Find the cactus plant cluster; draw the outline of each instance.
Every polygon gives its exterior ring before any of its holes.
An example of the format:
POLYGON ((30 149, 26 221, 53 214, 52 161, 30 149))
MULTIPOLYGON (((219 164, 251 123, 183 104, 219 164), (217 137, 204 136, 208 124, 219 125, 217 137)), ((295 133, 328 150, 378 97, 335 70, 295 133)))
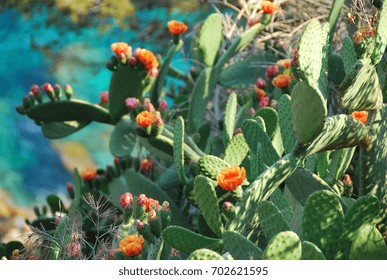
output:
MULTIPOLYGON (((110 150, 116 158, 114 165, 89 173, 75 171, 75 184, 67 187, 72 203, 67 209, 56 195, 46 198, 53 215, 47 215, 47 209, 36 209, 37 219, 29 224, 41 230, 48 230, 51 237, 49 258, 77 257, 71 251, 79 245, 83 254, 92 259, 106 241, 109 245, 109 259, 237 259, 387 259, 386 239, 387 235, 386 169, 387 163, 385 85, 384 55, 386 44, 387 3, 383 2, 374 32, 359 40, 344 37, 342 53, 334 53, 330 44, 341 1, 335 1, 328 24, 313 19, 303 31, 292 59, 277 59, 273 53, 253 54, 240 61, 236 59, 253 41, 270 21, 271 15, 278 7, 269 10, 262 4, 262 20, 226 44, 222 34, 222 17, 219 13, 212 14, 205 20, 193 43, 193 54, 202 64, 188 76, 170 66, 171 58, 183 45, 182 33, 188 28, 177 21, 169 24, 173 37, 165 58, 160 62, 149 50, 138 49, 132 53, 131 48, 123 42, 111 47, 115 54, 107 65, 112 72, 108 98, 96 105, 73 99, 70 87, 65 87, 66 101, 61 96, 61 86, 42 86, 50 100, 44 101, 39 87, 33 86, 17 110, 36 122, 48 138, 62 138, 95 121, 115 126, 110 141, 110 150), (163 172, 154 177, 141 171, 141 151, 146 151, 164 166, 163 172), (186 84, 185 92, 172 95, 164 86, 167 76, 179 78, 186 84), (337 84, 339 105, 344 113, 333 116, 329 109, 330 84, 337 84), (92 203, 98 196, 104 200, 103 208, 111 209, 110 216, 92 214, 92 203), (86 236, 78 241, 71 232, 76 215, 86 236), (259 72, 250 68, 263 60, 273 64, 259 72), (167 94, 175 103, 167 109, 165 99, 167 94), (58 212, 64 216, 55 225, 55 216, 58 212), (172 113, 173 108, 183 109, 179 115, 172 113), (337 71, 345 73, 341 78, 334 75, 337 71), (238 90, 247 88, 248 92, 241 95, 238 90), (209 114, 216 117, 210 122, 209 114)), ((8 245, 2 245, 1 250, 9 252, 8 245)))

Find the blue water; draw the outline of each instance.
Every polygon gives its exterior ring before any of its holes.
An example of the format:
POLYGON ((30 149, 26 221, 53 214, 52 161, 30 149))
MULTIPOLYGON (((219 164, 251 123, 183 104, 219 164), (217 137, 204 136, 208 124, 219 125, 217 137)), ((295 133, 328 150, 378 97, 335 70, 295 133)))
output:
MULTIPOLYGON (((6 10, 0 13, 0 164, 0 188, 4 188, 12 194, 16 202, 22 204, 28 204, 39 201, 48 193, 64 193, 66 181, 72 181, 72 176, 65 168, 60 159, 60 155, 51 147, 51 141, 43 137, 39 127, 29 119, 16 113, 15 106, 20 104, 22 97, 27 94, 31 85, 36 84, 41 85, 46 82, 57 83, 63 85, 70 83, 73 87, 77 98, 85 99, 94 102, 99 102, 99 92, 107 90, 111 73, 104 66, 111 55, 110 44, 117 41, 124 41, 130 43, 134 48, 142 46, 162 55, 165 50, 156 40, 150 40, 143 42, 138 41, 140 31, 148 26, 153 19, 165 19, 165 25, 168 20, 175 19, 185 21, 189 26, 193 26, 203 18, 203 13, 199 11, 194 13, 183 14, 178 11, 171 12, 162 8, 140 11, 136 13, 140 26, 139 30, 135 31, 113 28, 110 32, 101 34, 98 30, 98 26, 83 29, 78 32, 58 30, 56 26, 46 27, 44 23, 48 15, 48 10, 43 7, 38 11, 32 11, 30 17, 24 19, 16 10, 6 10)), ((66 139, 75 140, 83 144, 93 156, 93 160, 101 167, 112 163, 112 156, 108 150, 107 137, 101 137, 110 133, 111 128, 100 124, 94 124, 66 139)), ((189 64, 184 62, 180 53, 173 63, 187 69, 189 64)))

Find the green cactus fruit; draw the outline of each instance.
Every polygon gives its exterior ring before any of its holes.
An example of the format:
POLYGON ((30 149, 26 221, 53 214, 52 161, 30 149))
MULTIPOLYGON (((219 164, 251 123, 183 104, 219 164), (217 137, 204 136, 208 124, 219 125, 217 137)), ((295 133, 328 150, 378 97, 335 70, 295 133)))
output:
POLYGON ((344 225, 344 230, 340 245, 340 251, 335 258, 344 259, 349 259, 350 248, 351 244, 355 238, 358 230, 361 226, 365 224, 369 224, 374 226, 382 220, 380 215, 381 211, 378 199, 374 196, 370 195, 366 195, 361 197, 354 202, 348 210, 345 216, 344 225))
POLYGON ((224 240, 224 249, 230 253, 232 257, 236 260, 260 260, 263 253, 261 249, 249 240, 242 235, 237 232, 231 231, 226 231, 223 238, 224 240))
POLYGON ((181 181, 184 185, 188 185, 189 184, 189 180, 186 176, 184 172, 184 147, 183 149, 184 141, 184 120, 182 117, 178 117, 178 118, 175 123, 174 132, 173 148, 174 154, 174 161, 181 181))
POLYGON ((309 85, 315 89, 319 88, 318 87, 318 82, 320 75, 322 66, 322 62, 323 54, 322 49, 325 43, 322 39, 324 37, 319 21, 315 19, 308 24, 302 33, 298 45, 298 64, 301 71, 303 77, 309 85))
POLYGON ((284 231, 279 233, 271 239, 266 248, 263 254, 263 258, 261 259, 268 260, 300 260, 302 255, 302 247, 301 242, 297 234, 291 231, 284 231))
POLYGON ((346 74, 350 73, 350 72, 356 63, 357 61, 357 56, 355 51, 353 45, 351 38, 347 36, 348 37, 343 38, 342 45, 342 52, 341 52, 343 59, 345 72, 346 74))
POLYGON ((133 125, 129 117, 127 116, 121 119, 115 126, 110 138, 109 144, 110 152, 115 156, 119 157, 123 157, 130 156, 137 142, 137 136, 135 130, 133 129, 133 125))
POLYGON ((109 87, 109 102, 108 106, 110 115, 114 122, 116 122, 124 115, 128 113, 128 108, 126 107, 125 100, 130 97, 136 98, 140 99, 143 95, 145 87, 143 79, 139 76, 139 72, 134 68, 128 65, 120 65, 112 74, 109 87))
POLYGON ((200 249, 196 250, 189 255, 187 259, 190 260, 224 260, 224 258, 216 252, 213 251, 208 249, 200 249))
POLYGON ((197 203, 200 211, 208 225, 215 234, 220 237, 223 235, 224 230, 221 218, 221 214, 219 209, 218 200, 215 189, 212 182, 207 177, 199 175, 195 178, 194 183, 194 196, 197 203))
POLYGON ((387 260, 387 247, 382 235, 381 234, 374 225, 364 224, 358 229, 355 237, 351 247, 349 258, 351 260, 387 260))
POLYGON ((45 123, 73 121, 84 122, 96 121, 98 122, 110 124, 112 121, 107 110, 101 106, 94 104, 81 100, 75 99, 71 99, 71 101, 62 101, 48 102, 34 106, 26 110, 26 115, 38 123, 42 122, 45 123))
POLYGON ((243 135, 252 153, 256 154, 258 148, 258 144, 262 145, 263 160, 266 165, 271 165, 279 159, 279 156, 271 143, 269 138, 257 121, 253 120, 245 120, 242 125, 243 135))
POLYGON ((381 108, 383 104, 383 96, 380 85, 378 76, 375 67, 372 63, 371 59, 365 58, 358 60, 339 87, 339 101, 341 108, 349 110, 362 111, 377 110, 381 108))
POLYGON ((358 164, 358 167, 360 174, 358 182, 361 195, 368 194, 376 195, 380 201, 383 201, 383 197, 387 195, 386 192, 387 179, 386 175, 387 157, 387 107, 385 104, 382 110, 373 111, 369 112, 368 123, 370 127, 371 147, 369 150, 360 149, 360 156, 358 164))
POLYGON ((340 85, 345 78, 345 71, 343 58, 340 54, 334 53, 333 53, 329 55, 328 60, 328 79, 337 85, 340 85))
POLYGON ((327 109, 325 103, 325 101, 320 93, 303 82, 299 82, 293 89, 291 102, 292 108, 292 119, 295 133, 300 144, 304 144, 313 141, 321 132, 324 126, 324 121, 327 115, 327 109))
POLYGON ((64 122, 58 122, 42 123, 41 126, 42 132, 44 136, 50 139, 58 139, 66 137, 80 130, 90 124, 90 122, 89 121, 85 122, 71 121, 66 121, 64 122))
POLYGON ((256 66, 262 63, 276 62, 277 58, 276 56, 270 53, 259 53, 254 55, 249 56, 242 60, 234 63, 229 66, 220 72, 219 83, 223 86, 227 88, 238 89, 244 89, 253 84, 258 77, 265 77, 265 68, 256 66))
POLYGON ((163 245, 163 240, 162 238, 158 238, 155 242, 150 244, 148 248, 147 260, 160 260, 163 250, 164 246, 163 245))
MULTIPOLYGON (((122 174, 125 179, 127 187, 124 189, 117 191, 122 194, 126 192, 130 192, 134 195, 138 195, 143 193, 152 198, 157 200, 161 203, 165 201, 169 202, 169 206, 171 211, 171 223, 181 225, 186 225, 186 220, 182 216, 179 209, 175 204, 168 194, 163 190, 156 184, 144 176, 142 174, 131 169, 128 169, 122 174)), ((114 186, 109 186, 110 193, 114 190, 114 186)), ((119 197, 118 200, 114 200, 119 202, 119 197)))
POLYGON ((375 40, 376 44, 374 51, 374 52, 371 57, 372 57, 372 61, 374 65, 378 64, 382 58, 385 52, 387 44, 387 36, 385 31, 387 27, 387 4, 383 1, 381 9, 378 15, 378 23, 376 31, 376 36, 375 40))
POLYGON ((304 145, 299 145, 295 148, 294 152, 296 156, 306 156, 323 151, 351 147, 358 145, 363 146, 367 146, 369 139, 369 131, 367 127, 359 121, 355 120, 352 116, 344 115, 335 115, 337 116, 330 117, 325 120, 324 127, 321 133, 310 144, 304 145))
POLYGON ((294 134, 294 129, 292 121, 291 97, 288 95, 283 95, 279 100, 278 107, 278 111, 279 123, 282 140, 283 145, 285 154, 286 153, 290 153, 293 149, 296 141, 296 138, 294 134))
POLYGON ((216 69, 211 67, 204 68, 195 84, 192 94, 192 98, 189 107, 188 119, 189 121, 189 128, 192 132, 196 131, 202 125, 203 121, 209 101, 212 99, 214 90, 216 86, 218 78, 218 73, 216 69))
POLYGON ((181 40, 180 40, 178 44, 171 44, 171 45, 169 49, 164 61, 163 61, 158 73, 157 77, 152 85, 150 92, 150 98, 153 105, 157 107, 159 103, 161 96, 163 87, 165 83, 166 79, 168 73, 170 68, 170 64, 173 56, 177 51, 179 51, 183 44, 181 40))
POLYGON ((207 17, 202 26, 199 33, 198 37, 198 41, 197 41, 200 52, 202 62, 208 66, 212 66, 215 62, 219 49, 223 39, 222 32, 222 19, 221 15, 217 13, 214 13, 207 17))
MULTIPOLYGON (((275 163, 261 174, 247 189, 241 201, 238 202, 236 206, 236 218, 229 223, 227 229, 237 231, 245 236, 249 234, 245 232, 249 230, 253 220, 257 220, 257 215, 255 208, 259 201, 267 200, 270 196, 281 183, 293 173, 300 161, 292 155, 288 154, 275 163)), ((256 229, 253 225, 252 232, 256 229)))
POLYGON ((239 166, 242 162, 248 153, 249 151, 249 147, 244 138, 242 134, 238 134, 234 136, 233 136, 225 151, 224 161, 225 161, 231 165, 235 165, 239 166))
POLYGON ((198 162, 201 172, 206 176, 216 181, 218 173, 224 169, 231 166, 231 165, 227 163, 227 162, 217 157, 211 155, 207 155, 203 157, 198 161, 198 162))
POLYGON ((55 195, 51 194, 53 195, 48 195, 46 198, 46 200, 50 208, 52 214, 54 214, 57 212, 65 213, 67 211, 65 205, 61 199, 56 195, 55 195))
POLYGON ((302 228, 303 228, 303 239, 311 242, 321 249, 321 250, 328 259, 333 259, 339 243, 339 239, 343 231, 344 215, 342 207, 339 200, 336 195, 329 191, 325 190, 321 190, 313 193, 308 199, 305 205, 304 211, 302 228))
POLYGON ((260 222, 261 227, 265 235, 267 240, 271 240, 274 236, 283 231, 289 231, 290 229, 284 217, 278 208, 273 202, 269 201, 260 201, 257 205, 257 209, 258 215, 260 222))
POLYGON ((303 241, 302 244, 302 255, 301 259, 304 260, 325 260, 325 256, 324 255, 318 247, 314 244, 308 241, 303 241))
POLYGON ((217 250, 223 247, 223 239, 217 239, 206 237, 191 231, 185 228, 180 227, 176 226, 170 226, 163 230, 162 236, 165 242, 174 248, 182 252, 189 254, 196 250, 205 248, 210 249, 217 250))
POLYGON ((237 96, 234 92, 232 93, 231 93, 227 101, 224 116, 224 137, 226 145, 230 141, 233 136, 235 129, 235 125, 237 109, 237 96))

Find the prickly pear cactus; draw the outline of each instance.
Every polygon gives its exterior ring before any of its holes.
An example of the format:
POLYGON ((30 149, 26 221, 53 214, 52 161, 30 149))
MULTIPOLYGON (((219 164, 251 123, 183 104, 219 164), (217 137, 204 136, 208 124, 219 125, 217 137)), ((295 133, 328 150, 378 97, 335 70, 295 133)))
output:
POLYGON ((283 231, 274 236, 270 241, 267 246, 263 254, 263 260, 297 260, 301 259, 302 255, 302 245, 298 235, 291 231, 283 231))

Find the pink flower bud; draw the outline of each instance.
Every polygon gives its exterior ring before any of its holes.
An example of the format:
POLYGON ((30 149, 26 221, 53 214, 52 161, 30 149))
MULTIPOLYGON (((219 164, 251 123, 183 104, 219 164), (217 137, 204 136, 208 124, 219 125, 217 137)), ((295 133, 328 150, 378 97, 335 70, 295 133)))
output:
POLYGON ((119 158, 118 157, 114 157, 114 164, 115 166, 119 166, 119 158))
POLYGON ((262 97, 259 102, 259 106, 260 108, 267 107, 268 107, 270 103, 270 99, 267 97, 262 97))
POLYGON ((155 67, 151 69, 150 72, 150 76, 153 77, 157 77, 159 72, 157 68, 155 68, 155 67))
POLYGON ((149 98, 144 98, 144 101, 143 101, 145 109, 150 112, 156 111, 155 110, 154 106, 151 102, 149 98))
POLYGON ((61 219, 60 217, 56 216, 55 219, 55 223, 58 224, 60 223, 61 219))
POLYGON ((266 82, 263 78, 259 77, 258 79, 257 77, 256 83, 256 87, 260 89, 264 89, 266 86, 266 82))
POLYGON ((135 56, 132 56, 129 60, 129 65, 134 66, 137 64, 137 60, 135 56))
POLYGON ((70 182, 69 181, 66 185, 67 191, 69 192, 73 192, 74 191, 74 187, 72 183, 70 182))
POLYGON ((54 94, 54 89, 50 83, 45 83, 42 85, 42 89, 48 94, 54 94))
POLYGON ((241 128, 237 128, 236 130, 235 128, 234 135, 241 134, 242 133, 242 129, 241 128))
POLYGON ((104 92, 100 92, 100 103, 103 104, 107 104, 108 102, 109 97, 109 93, 106 91, 102 91, 104 92))
POLYGON ((36 95, 40 93, 40 89, 38 85, 35 84, 31 86, 30 89, 30 91, 34 94, 32 95, 36 95))
POLYGON ((127 192, 122 195, 121 194, 120 200, 119 202, 122 207, 125 208, 129 205, 132 205, 133 201, 133 197, 131 193, 129 192, 127 192))
POLYGON ((159 106, 159 110, 166 111, 168 108, 168 104, 166 100, 164 99, 160 102, 159 106))
POLYGON ((141 48, 136 48, 134 52, 134 55, 137 56, 139 56, 137 55, 141 52, 141 48))
POLYGON ((145 224, 141 221, 139 220, 138 219, 136 224, 137 226, 137 230, 140 231, 145 228, 145 224))
POLYGON ((274 65, 273 66, 269 66, 266 70, 266 76, 267 78, 271 78, 275 76, 278 72, 278 66, 274 65))
POLYGON ((251 115, 255 115, 256 113, 255 109, 252 107, 250 107, 249 110, 249 114, 251 115))
POLYGON ((148 199, 145 194, 140 194, 137 199, 137 205, 146 207, 148 199))
POLYGON ((233 207, 235 206, 230 202, 227 201, 223 203, 222 208, 224 211, 228 211, 233 207))
POLYGON ((81 246, 79 242, 72 242, 66 245, 66 252, 69 257, 76 257, 80 255, 81 251, 81 246))
POLYGON ((127 98, 125 101, 126 105, 129 110, 134 110, 139 104, 139 100, 137 98, 131 97, 132 98, 127 98))

